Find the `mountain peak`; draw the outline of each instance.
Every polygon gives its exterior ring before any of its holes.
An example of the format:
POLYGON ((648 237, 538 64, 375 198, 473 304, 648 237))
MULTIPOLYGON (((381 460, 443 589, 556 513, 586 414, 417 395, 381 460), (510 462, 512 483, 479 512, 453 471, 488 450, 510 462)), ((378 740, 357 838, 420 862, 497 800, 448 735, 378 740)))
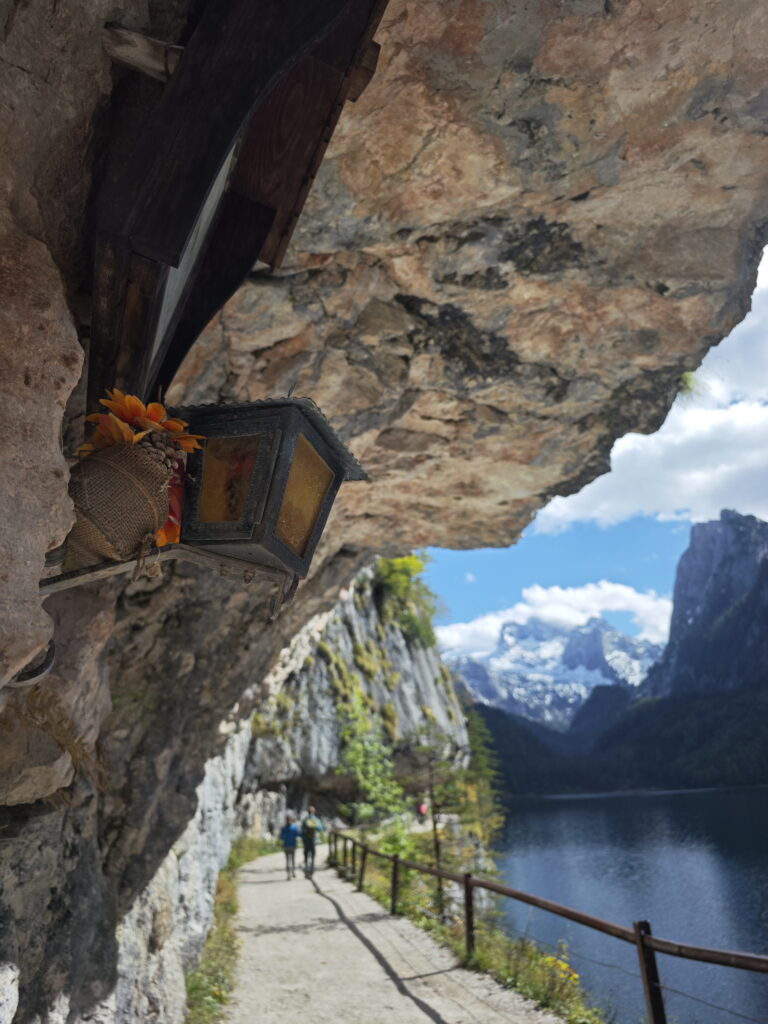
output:
POLYGON ((661 654, 661 646, 626 636, 600 617, 593 617, 582 625, 564 626, 533 617, 524 623, 509 621, 500 626, 498 643, 490 654, 482 656, 447 658, 462 678, 465 686, 476 700, 557 728, 566 728, 576 712, 596 686, 609 685, 633 687, 642 682, 650 666, 661 654))
POLYGON ((768 641, 764 627, 768 614, 768 522, 723 509, 718 520, 693 525, 689 546, 678 563, 674 592, 674 604, 668 645, 661 660, 649 675, 647 684, 650 694, 665 695, 674 692, 702 692, 734 688, 748 683, 763 673, 768 662, 768 641))

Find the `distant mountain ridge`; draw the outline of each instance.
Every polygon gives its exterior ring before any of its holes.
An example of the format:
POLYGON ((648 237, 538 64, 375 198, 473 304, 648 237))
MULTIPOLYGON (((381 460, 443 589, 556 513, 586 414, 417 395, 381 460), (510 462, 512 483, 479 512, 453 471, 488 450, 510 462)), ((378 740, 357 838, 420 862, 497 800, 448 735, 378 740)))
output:
POLYGON ((690 544, 678 563, 669 641, 659 662, 649 674, 642 691, 649 696, 664 696, 688 693, 711 693, 763 682, 768 676, 768 523, 724 509, 718 520, 692 526, 690 544))
MULTIPOLYGON (((622 789, 768 784, 768 523, 725 510, 716 521, 693 526, 690 545, 679 562, 674 591, 674 607, 668 645, 639 687, 613 683, 595 685, 577 709, 566 732, 557 732, 521 713, 510 714, 486 701, 480 711, 493 736, 506 794, 600 791, 622 789)), ((593 663, 595 656, 588 643, 578 663, 593 663)))
POLYGON ((596 687, 610 685, 634 689, 642 683, 651 665, 661 656, 662 646, 644 640, 628 637, 601 618, 592 618, 582 626, 567 628, 533 618, 524 624, 508 622, 501 627, 499 640, 494 651, 484 656, 453 656, 447 651, 443 658, 457 674, 471 697, 478 702, 557 729, 565 729, 596 687))

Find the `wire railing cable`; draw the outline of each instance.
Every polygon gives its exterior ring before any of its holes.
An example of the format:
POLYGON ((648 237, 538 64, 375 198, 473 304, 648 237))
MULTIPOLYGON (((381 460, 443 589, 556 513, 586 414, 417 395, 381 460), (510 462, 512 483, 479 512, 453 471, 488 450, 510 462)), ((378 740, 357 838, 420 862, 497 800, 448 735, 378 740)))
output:
MULTIPOLYGON (((482 889, 575 922, 633 945, 639 952, 641 973, 637 974, 617 964, 607 963, 570 950, 569 956, 619 971, 643 982, 647 1003, 653 1022, 666 1020, 661 994, 667 991, 754 1024, 768 1024, 768 1019, 759 1019, 662 984, 659 979, 655 959, 655 953, 696 961, 768 974, 768 956, 696 946, 664 939, 653 935, 647 921, 635 922, 632 930, 614 922, 605 920, 553 901, 485 879, 435 868, 385 853, 335 829, 333 835, 333 860, 346 872, 348 868, 347 843, 352 843, 352 870, 354 875, 358 846, 365 853, 379 857, 392 863, 391 901, 392 913, 397 913, 400 868, 463 884, 465 905, 465 926, 468 958, 474 951, 473 890, 482 889), (338 859, 338 839, 343 842, 343 865, 338 859)), ((532 941, 561 955, 560 951, 548 943, 533 937, 532 941)), ((363 856, 358 888, 362 886, 365 860, 363 856)), ((522 933, 511 925, 507 927, 529 938, 528 933, 522 933)))
MULTIPOLYGON (((604 968, 616 970, 636 980, 640 980, 641 976, 638 972, 630 970, 618 964, 600 960, 590 957, 583 953, 578 952, 569 946, 567 950, 567 961, 573 958, 581 960, 604 968)), ((563 954, 560 949, 549 942, 539 938, 528 931, 523 931, 505 922, 505 929, 516 932, 522 939, 529 939, 539 946, 548 950, 562 958, 563 954)))
POLYGON ((708 1007, 731 1014, 731 1015, 750 1022, 753 1024, 768 1024, 768 1018, 764 1017, 759 1019, 743 1013, 712 1002, 662 983, 661 988, 666 992, 681 996, 708 1007))

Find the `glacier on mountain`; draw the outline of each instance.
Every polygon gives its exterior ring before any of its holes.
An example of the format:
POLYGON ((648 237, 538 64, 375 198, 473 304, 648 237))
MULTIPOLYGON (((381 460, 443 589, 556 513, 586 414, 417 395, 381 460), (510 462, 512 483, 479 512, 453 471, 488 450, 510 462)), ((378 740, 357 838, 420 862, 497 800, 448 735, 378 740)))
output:
POLYGON ((508 622, 501 626, 497 647, 487 655, 463 655, 445 649, 442 657, 454 671, 472 699, 557 729, 566 729, 578 709, 597 685, 618 685, 633 689, 643 682, 651 666, 661 657, 663 646, 625 635, 601 618, 593 618, 580 627, 564 627, 533 618, 524 624, 508 622))

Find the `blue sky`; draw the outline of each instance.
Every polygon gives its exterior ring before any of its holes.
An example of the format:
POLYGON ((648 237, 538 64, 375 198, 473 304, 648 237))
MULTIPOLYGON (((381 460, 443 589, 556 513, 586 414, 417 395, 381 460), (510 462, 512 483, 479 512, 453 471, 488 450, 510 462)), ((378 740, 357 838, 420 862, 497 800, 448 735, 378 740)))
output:
POLYGON ((501 623, 511 618, 522 623, 532 616, 575 626, 598 613, 626 632, 660 642, 666 638, 676 563, 687 546, 691 523, 717 518, 722 507, 768 519, 768 257, 764 256, 750 314, 721 344, 708 353, 697 373, 694 394, 678 398, 661 429, 652 436, 629 434, 615 442, 610 472, 569 498, 554 498, 512 548, 465 551, 433 550, 425 578, 442 602, 438 620, 440 645, 456 654, 492 649, 501 623))

